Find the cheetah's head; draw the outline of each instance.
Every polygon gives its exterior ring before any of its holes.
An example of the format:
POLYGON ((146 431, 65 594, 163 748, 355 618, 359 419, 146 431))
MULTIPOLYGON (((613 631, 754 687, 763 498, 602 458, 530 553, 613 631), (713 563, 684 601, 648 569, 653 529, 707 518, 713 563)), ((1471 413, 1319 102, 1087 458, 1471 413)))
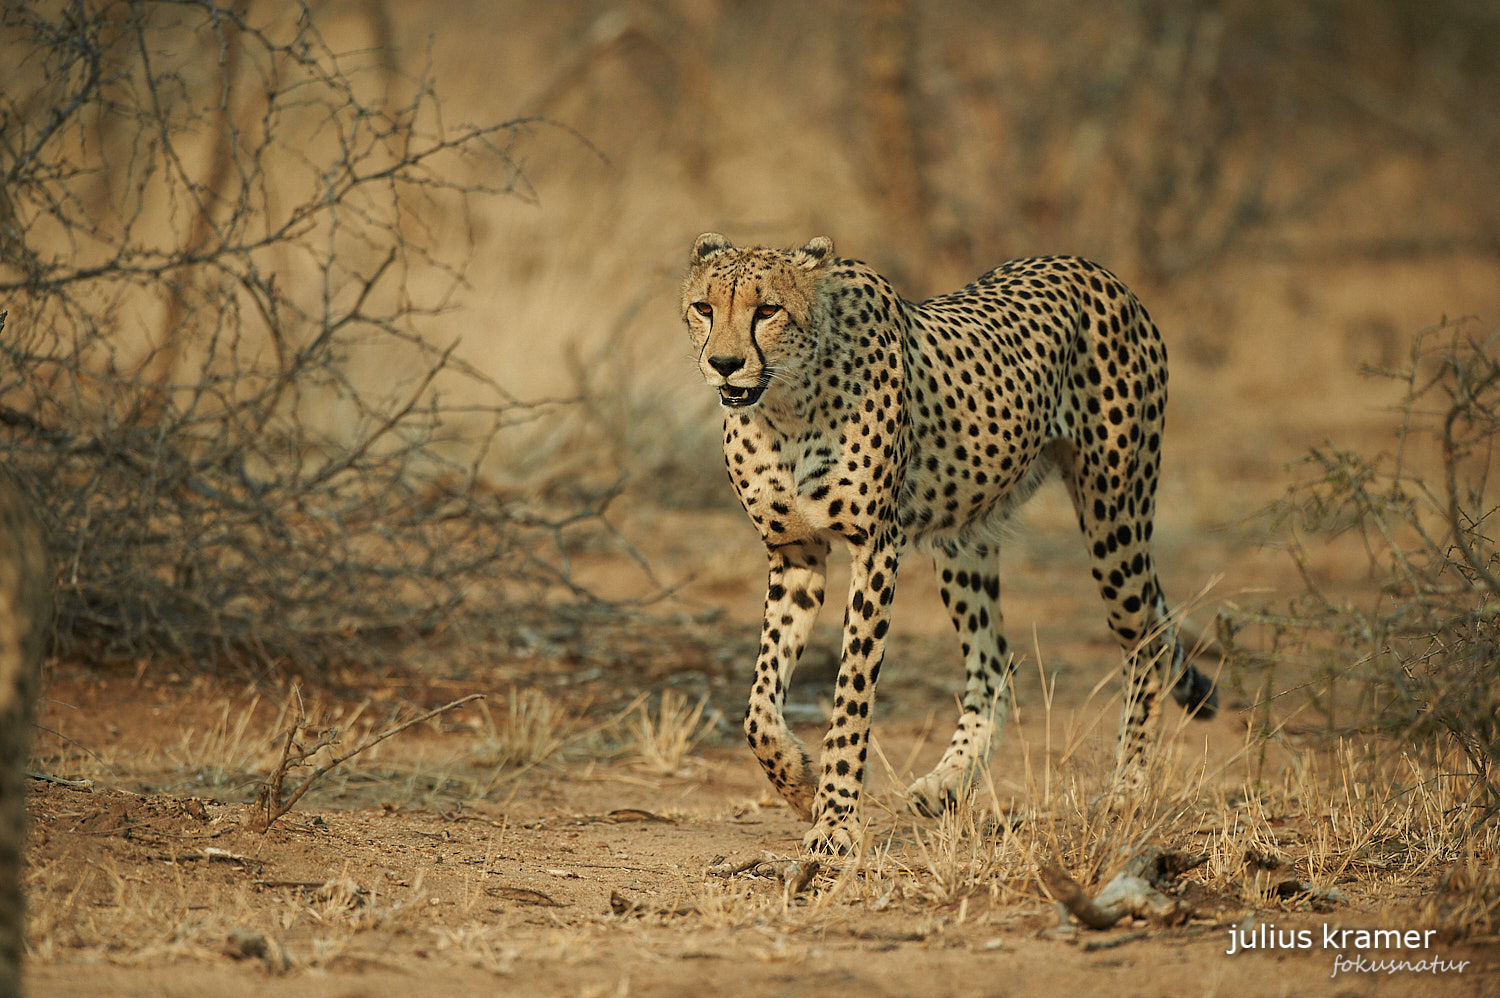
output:
POLYGON ((693 246, 682 296, 682 315, 689 329, 703 376, 710 386, 717 388, 723 405, 730 408, 754 407, 775 383, 789 381, 794 373, 808 369, 815 342, 817 291, 833 253, 833 241, 822 236, 793 251, 761 248, 737 249, 719 233, 704 233, 693 246))

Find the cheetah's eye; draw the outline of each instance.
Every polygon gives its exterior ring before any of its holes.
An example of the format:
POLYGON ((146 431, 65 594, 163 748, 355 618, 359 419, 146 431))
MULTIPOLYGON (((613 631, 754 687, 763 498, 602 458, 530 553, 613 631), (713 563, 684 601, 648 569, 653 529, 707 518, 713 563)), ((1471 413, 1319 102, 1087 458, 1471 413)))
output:
POLYGON ((692 307, 701 315, 705 317, 712 317, 713 309, 709 303, 700 301, 693 303, 692 307))
POLYGON ((781 307, 773 304, 762 304, 756 308, 755 314, 758 319, 767 319, 781 311, 781 307))

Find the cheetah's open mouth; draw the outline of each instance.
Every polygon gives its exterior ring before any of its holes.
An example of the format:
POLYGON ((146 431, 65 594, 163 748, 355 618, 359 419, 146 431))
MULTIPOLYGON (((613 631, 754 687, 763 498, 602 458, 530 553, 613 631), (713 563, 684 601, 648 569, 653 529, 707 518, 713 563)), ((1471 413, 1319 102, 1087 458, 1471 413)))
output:
POLYGON ((744 387, 725 384, 718 389, 723 406, 733 408, 748 407, 754 405, 761 397, 769 383, 767 378, 762 378, 761 382, 754 386, 744 387))

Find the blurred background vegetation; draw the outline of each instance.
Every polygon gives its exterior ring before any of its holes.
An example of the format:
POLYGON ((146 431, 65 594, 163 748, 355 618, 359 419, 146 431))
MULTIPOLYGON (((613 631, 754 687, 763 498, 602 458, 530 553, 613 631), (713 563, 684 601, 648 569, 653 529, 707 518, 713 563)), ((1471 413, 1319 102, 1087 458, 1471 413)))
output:
MULTIPOLYGON (((796 244, 817 233, 886 271, 912 299, 951 289, 1010 256, 1077 252, 1111 266, 1151 305, 1174 358, 1160 535, 1181 539, 1234 528, 1287 489, 1285 465, 1328 436, 1358 447, 1396 448, 1412 379, 1371 379, 1362 372, 1444 363, 1414 349, 1417 332, 1454 318, 1484 359, 1500 298, 1500 8, 1479 0, 1352 2, 733 2, 134 2, 17 0, 0 20, 0 301, 8 311, 0 385, 0 447, 50 514, 63 571, 61 649, 81 658, 333 663, 468 627, 514 633, 518 607, 599 608, 569 569, 574 536, 624 547, 603 512, 615 494, 662 510, 730 510, 719 474, 716 401, 700 384, 676 316, 676 283, 694 235, 715 228, 744 243, 796 244)), ((1432 434, 1399 445, 1414 468, 1439 456, 1432 434)), ((1464 500, 1481 523, 1482 486, 1464 500)))
MULTIPOLYGON (((104 3, 9 4, 5 22, 6 292, 15 297, 30 261, 68 258, 81 268, 114 260, 118 241, 190 256, 238 205, 268 231, 318 194, 325 173, 393 126, 435 137, 506 122, 507 130, 422 163, 422 181, 387 191, 403 239, 421 238, 427 271, 400 257, 408 305, 423 312, 419 332, 521 398, 588 396, 580 425, 535 427, 485 456, 487 473, 504 480, 627 475, 666 503, 720 503, 724 492, 699 473, 714 446, 712 401, 695 384, 673 313, 684 249, 700 229, 717 228, 744 242, 790 243, 820 232, 890 274, 913 299, 948 290, 1010 256, 1067 251, 1101 260, 1141 291, 1173 346, 1182 436, 1212 412, 1227 449, 1290 458, 1284 425, 1333 427, 1369 419, 1360 363, 1397 364, 1415 332, 1449 316, 1496 314, 1500 249, 1500 13, 1482 1, 1269 3, 801 3, 686 0, 675 3, 104 3), (299 44, 360 110, 342 125, 275 68, 268 46, 299 44), (144 181, 162 147, 166 128, 182 190, 144 181), (68 238, 55 224, 61 210, 92 227, 93 238, 68 238), (248 171, 257 143, 280 140, 277 160, 248 171), (279 86, 283 107, 270 119, 266 93, 279 86)), ((208 324, 176 282, 161 281, 151 306, 75 296, 126 366, 153 350, 157 377, 208 324)), ((345 230, 334 252, 349 282, 373 272, 382 254, 345 230)), ((318 285, 293 256, 261 264, 291 296, 318 285)), ((382 379, 389 369, 379 351, 363 350, 349 364, 382 379)))

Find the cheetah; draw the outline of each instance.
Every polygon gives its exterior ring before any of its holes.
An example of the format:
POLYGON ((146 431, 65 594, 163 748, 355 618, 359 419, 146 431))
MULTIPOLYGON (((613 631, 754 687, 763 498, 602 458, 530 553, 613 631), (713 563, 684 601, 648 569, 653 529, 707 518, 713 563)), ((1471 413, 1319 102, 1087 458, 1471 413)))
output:
POLYGON ((908 788, 910 806, 930 816, 955 803, 1002 733, 1014 663, 1002 629, 998 554, 1005 520, 1055 468, 1071 495, 1112 630, 1125 651, 1125 696, 1114 786, 1128 791, 1141 783, 1149 729, 1164 688, 1200 719, 1213 716, 1217 700, 1212 681, 1188 664, 1172 626, 1149 550, 1168 380, 1163 338, 1138 300, 1110 271, 1078 257, 1036 257, 1007 262, 959 291, 916 304, 902 299, 887 280, 863 262, 835 257, 833 241, 819 236, 798 249, 737 248, 719 233, 704 233, 693 246, 680 304, 702 375, 724 408, 723 452, 732 487, 769 551, 769 574, 760 643, 744 725, 747 741, 775 787, 810 828, 803 841, 808 850, 847 851, 856 845, 875 685, 881 669, 900 557, 909 544, 931 550, 944 603, 960 636, 966 676, 956 731, 935 768, 908 788), (825 596, 825 561, 835 538, 849 546, 851 570, 837 683, 819 771, 783 717, 786 689, 825 596))
POLYGON ((18 491, 0 472, 0 998, 12 998, 20 994, 20 974, 23 949, 24 907, 21 874, 24 840, 24 766, 29 745, 40 664, 51 619, 51 573, 40 527, 18 491))

